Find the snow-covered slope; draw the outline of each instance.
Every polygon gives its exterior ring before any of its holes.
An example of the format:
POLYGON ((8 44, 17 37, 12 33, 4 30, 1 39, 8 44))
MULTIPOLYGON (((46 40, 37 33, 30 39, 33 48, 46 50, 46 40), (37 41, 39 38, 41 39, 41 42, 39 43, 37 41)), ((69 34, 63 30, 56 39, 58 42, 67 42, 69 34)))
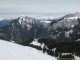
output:
POLYGON ((45 54, 40 51, 37 50, 33 48, 25 46, 23 46, 13 43, 1 40, 0 41, 0 49, 1 47, 0 52, 0 60, 55 60, 57 59, 53 57, 45 54))

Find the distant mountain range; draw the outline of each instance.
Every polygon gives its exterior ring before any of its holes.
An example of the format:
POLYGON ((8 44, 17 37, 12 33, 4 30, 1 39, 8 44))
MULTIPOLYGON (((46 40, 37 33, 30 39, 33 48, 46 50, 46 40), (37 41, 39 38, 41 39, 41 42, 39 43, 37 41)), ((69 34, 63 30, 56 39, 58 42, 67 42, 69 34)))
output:
MULTIPOLYGON (((23 16, 21 16, 16 19, 15 19, 6 25, 1 27, 0 28, 0 36, 3 37, 5 37, 9 42, 11 40, 17 42, 15 43, 19 43, 27 40, 33 38, 40 38, 45 37, 53 39, 57 41, 72 41, 76 39, 76 38, 80 36, 80 13, 76 13, 72 14, 68 14, 58 19, 51 19, 53 20, 50 19, 48 20, 52 22, 49 23, 43 22, 39 19, 31 17, 23 16)), ((44 18, 43 20, 45 21, 44 18)))
POLYGON ((13 20, 15 19, 9 18, 0 18, 0 27, 4 26, 8 24, 13 20))

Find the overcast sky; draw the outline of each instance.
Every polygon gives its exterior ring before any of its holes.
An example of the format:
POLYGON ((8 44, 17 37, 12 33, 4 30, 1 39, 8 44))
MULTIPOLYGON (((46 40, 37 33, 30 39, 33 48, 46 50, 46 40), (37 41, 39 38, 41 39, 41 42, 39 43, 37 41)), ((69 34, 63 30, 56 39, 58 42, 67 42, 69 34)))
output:
POLYGON ((35 16, 33 15, 40 16, 53 16, 54 15, 55 16, 64 14, 71 13, 80 12, 80 0, 0 0, 0 17, 16 17, 22 14, 25 15, 30 15, 35 16))

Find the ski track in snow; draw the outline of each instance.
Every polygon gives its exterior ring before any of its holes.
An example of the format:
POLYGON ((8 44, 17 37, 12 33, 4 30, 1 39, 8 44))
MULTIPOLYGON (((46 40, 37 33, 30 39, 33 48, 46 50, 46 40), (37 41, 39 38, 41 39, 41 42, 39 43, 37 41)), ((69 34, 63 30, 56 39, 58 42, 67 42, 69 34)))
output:
POLYGON ((5 41, 1 40, 0 41, 0 60, 56 60, 56 58, 45 54, 38 50, 33 48, 32 47, 24 46, 17 44, 5 41))

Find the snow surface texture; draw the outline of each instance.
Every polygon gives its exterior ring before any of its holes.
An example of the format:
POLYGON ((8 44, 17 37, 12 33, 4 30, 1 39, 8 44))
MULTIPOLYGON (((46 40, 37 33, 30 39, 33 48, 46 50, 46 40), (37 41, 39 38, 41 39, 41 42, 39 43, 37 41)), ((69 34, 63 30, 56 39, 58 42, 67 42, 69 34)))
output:
POLYGON ((13 43, 1 40, 0 41, 0 49, 1 47, 0 52, 0 60, 55 60, 57 59, 53 57, 45 54, 40 51, 37 50, 33 48, 25 46, 23 46, 13 43))

